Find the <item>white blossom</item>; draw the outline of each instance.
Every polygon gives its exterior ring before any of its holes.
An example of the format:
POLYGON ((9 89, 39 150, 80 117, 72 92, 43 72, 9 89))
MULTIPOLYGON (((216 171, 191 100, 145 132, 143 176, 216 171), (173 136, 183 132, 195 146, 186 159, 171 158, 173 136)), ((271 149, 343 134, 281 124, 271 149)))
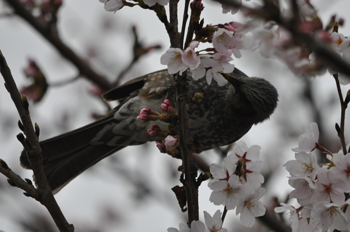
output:
POLYGON ((151 7, 158 3, 159 5, 164 6, 168 4, 169 0, 143 0, 146 5, 150 7, 151 7))
POLYGON ((178 72, 181 74, 186 70, 188 69, 188 66, 187 65, 183 63, 182 58, 183 51, 181 49, 177 48, 169 48, 166 52, 166 53, 161 56, 161 64, 166 65, 168 66, 168 70, 169 74, 174 74, 178 72))
POLYGON ((330 228, 340 230, 345 230, 348 226, 346 217, 345 215, 338 205, 333 203, 329 203, 331 204, 318 204, 315 209, 315 213, 314 217, 318 220, 321 226, 323 231, 327 231, 330 228))
POLYGON ((290 174, 291 176, 304 177, 308 177, 312 180, 315 180, 316 175, 319 168, 317 161, 317 159, 316 154, 312 153, 307 153, 303 151, 295 153, 295 160, 291 160, 289 161, 284 165, 290 174))
POLYGON ((227 229, 223 228, 222 227, 221 213, 220 210, 217 210, 212 217, 205 211, 204 212, 205 223, 209 232, 228 232, 227 229))
POLYGON ((258 201, 264 194, 267 190, 263 188, 254 189, 256 188, 245 187, 244 189, 244 193, 241 197, 238 203, 236 210, 236 215, 240 214, 240 219, 241 223, 248 227, 252 227, 255 221, 255 217, 263 216, 265 213, 266 209, 262 203, 258 201))
POLYGON ((312 151, 316 148, 316 144, 318 143, 319 138, 319 134, 318 125, 314 122, 310 124, 311 130, 310 132, 304 133, 298 137, 298 147, 296 148, 291 149, 296 152, 303 151, 308 152, 312 151))
POLYGON ((210 197, 210 201, 214 203, 216 205, 225 205, 228 210, 233 209, 237 206, 238 200, 243 192, 242 191, 243 186, 241 184, 237 175, 231 175, 228 180, 217 180, 215 179, 209 182, 208 187, 213 190, 210 197))

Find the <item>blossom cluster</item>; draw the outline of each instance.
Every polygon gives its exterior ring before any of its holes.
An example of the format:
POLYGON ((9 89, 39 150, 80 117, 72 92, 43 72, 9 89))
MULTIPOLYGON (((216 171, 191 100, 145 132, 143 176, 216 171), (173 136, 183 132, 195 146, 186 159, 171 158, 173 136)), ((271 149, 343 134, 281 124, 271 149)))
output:
POLYGON ((152 139, 157 142, 157 146, 159 150, 163 153, 167 153, 175 157, 178 155, 179 137, 175 132, 173 123, 177 122, 176 121, 178 116, 168 99, 165 99, 163 103, 161 104, 160 108, 163 113, 159 113, 156 111, 149 108, 143 108, 140 113, 137 119, 145 122, 154 121, 158 120, 167 123, 167 129, 163 129, 157 124, 152 124, 150 128, 147 129, 147 132, 152 139))
MULTIPOLYGON (((226 84, 227 80, 222 77, 221 73, 231 73, 234 69, 234 65, 230 63, 233 59, 232 54, 237 58, 241 58, 241 50, 258 50, 263 57, 275 57, 281 60, 296 74, 302 76, 312 76, 324 74, 327 70, 327 65, 321 60, 311 51, 301 44, 297 43, 289 31, 271 21, 266 22, 262 21, 252 20, 247 16, 247 20, 245 24, 234 22, 224 24, 200 26, 199 32, 206 31, 205 35, 200 34, 196 36, 196 40, 192 41, 186 49, 174 48, 169 48, 161 58, 161 63, 168 66, 168 70, 170 74, 174 74, 178 72, 181 74, 186 70, 190 71, 194 80, 205 77, 209 85, 213 79, 221 86, 226 84), (210 42, 209 48, 196 51, 201 42, 205 43, 210 42)), ((333 29, 333 32, 328 31, 334 26, 323 28, 322 22, 318 16, 317 11, 308 0, 298 0, 299 5, 298 26, 300 32, 312 35, 319 41, 323 42, 336 52, 338 52, 345 60, 350 61, 350 57, 349 38, 333 29)), ((107 11, 115 12, 124 6, 130 4, 124 0, 99 0, 104 3, 107 11)), ((163 6, 168 4, 169 0, 144 0, 143 3, 151 8, 156 4, 163 6)), ((280 12, 288 19, 296 16, 290 14, 291 10, 288 8, 284 9, 281 5, 280 12)), ((234 8, 223 5, 223 13, 231 12, 233 14, 237 12, 240 8, 234 8)), ((202 11, 204 8, 200 0, 193 5, 194 7, 193 11, 202 11)), ((330 25, 338 25, 343 23, 343 19, 336 20, 336 16, 332 16, 330 25)), ((349 84, 349 78, 345 78, 340 75, 340 82, 343 84, 349 84)), ((234 0, 237 4, 241 5, 243 0, 234 0)), ((328 67, 328 71, 333 74, 336 72, 328 67)))
POLYGON ((301 207, 296 208, 290 205, 284 204, 280 207, 275 208, 276 213, 280 213, 286 211, 290 211, 290 220, 293 232, 312 231, 332 231, 336 229, 341 231, 350 229, 350 210, 343 210, 348 206, 349 200, 346 200, 345 193, 350 193, 350 154, 345 154, 341 151, 333 155, 329 152, 318 143, 319 139, 319 133, 317 123, 311 123, 311 132, 302 134, 298 140, 298 147, 291 150, 295 152, 295 160, 288 161, 285 166, 290 174, 289 183, 294 189, 290 194, 290 198, 295 198, 301 207), (329 164, 319 166, 316 159, 315 148, 323 152, 327 151, 331 160, 329 164))
POLYGON ((263 160, 259 160, 260 148, 259 146, 255 145, 248 148, 244 142, 239 141, 225 159, 222 164, 212 164, 210 167, 210 171, 213 177, 213 179, 208 183, 209 188, 213 190, 210 197, 210 201, 217 205, 224 205, 228 211, 236 209, 236 215, 240 215, 240 222, 246 226, 250 227, 255 223, 255 218, 264 215, 266 210, 262 203, 258 200, 265 194, 265 189, 260 186, 264 182, 264 178, 260 172, 264 164, 263 160))
POLYGON ((237 58, 241 58, 241 50, 249 48, 250 42, 249 38, 244 35, 243 25, 236 22, 231 22, 223 26, 223 28, 219 27, 216 29, 212 36, 212 42, 213 48, 208 48, 201 51, 194 51, 199 46, 200 42, 198 41, 192 41, 189 46, 184 50, 177 48, 169 48, 161 58, 161 64, 167 65, 169 74, 174 74, 178 72, 181 74, 186 70, 190 70, 193 79, 197 80, 205 76, 208 84, 211 84, 213 78, 220 86, 226 85, 227 81, 220 73, 231 73, 234 69, 234 65, 228 62, 233 61, 232 54, 237 58))
MULTIPOLYGON (((264 162, 259 160, 260 148, 259 146, 255 145, 248 148, 244 142, 238 141, 227 157, 223 160, 222 164, 212 164, 210 167, 210 172, 213 178, 208 185, 211 190, 213 190, 210 197, 210 201, 217 205, 224 205, 227 210, 236 210, 236 215, 240 215, 240 219, 241 223, 250 228, 255 222, 255 218, 264 215, 266 210, 262 203, 258 200, 265 194, 265 189, 260 186, 265 180, 260 172, 263 166, 264 162)), ((209 232, 213 231, 218 232, 227 232, 227 229, 222 228, 221 212, 219 210, 211 217, 205 210, 204 215, 206 227, 201 221, 193 221, 189 229, 186 224, 181 223, 178 230, 174 228, 169 228, 167 232, 209 232)))

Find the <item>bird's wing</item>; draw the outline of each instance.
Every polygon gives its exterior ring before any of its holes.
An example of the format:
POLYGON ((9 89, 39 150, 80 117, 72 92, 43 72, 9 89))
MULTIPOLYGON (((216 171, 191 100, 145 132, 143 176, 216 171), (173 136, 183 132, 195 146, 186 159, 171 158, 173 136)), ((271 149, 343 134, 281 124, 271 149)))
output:
POLYGON ((160 70, 162 71, 157 71, 149 74, 138 77, 126 82, 123 84, 119 86, 115 87, 103 94, 103 98, 107 101, 110 101, 123 99, 128 97, 134 92, 143 88, 145 83, 146 83, 146 79, 153 75, 157 73, 161 73, 167 70, 160 70))

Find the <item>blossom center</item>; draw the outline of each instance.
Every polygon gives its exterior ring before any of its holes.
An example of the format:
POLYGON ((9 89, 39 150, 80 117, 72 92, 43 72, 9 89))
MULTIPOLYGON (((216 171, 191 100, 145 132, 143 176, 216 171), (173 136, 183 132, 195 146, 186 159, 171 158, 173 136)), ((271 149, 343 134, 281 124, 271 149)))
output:
POLYGON ((329 185, 323 185, 324 187, 323 192, 328 193, 328 194, 332 191, 332 187, 329 185))
POLYGON ((312 165, 311 165, 307 163, 303 163, 303 168, 301 168, 307 172, 312 172, 313 170, 313 169, 312 165))
POLYGON ((227 187, 223 190, 226 197, 228 197, 232 194, 233 194, 234 191, 233 190, 230 186, 231 185, 227 185, 227 187))
POLYGON ((249 200, 247 201, 245 201, 245 206, 249 209, 256 207, 255 206, 255 204, 249 200))
POLYGON ((349 178, 350 174, 350 167, 348 165, 347 169, 345 169, 346 176, 348 176, 349 178))

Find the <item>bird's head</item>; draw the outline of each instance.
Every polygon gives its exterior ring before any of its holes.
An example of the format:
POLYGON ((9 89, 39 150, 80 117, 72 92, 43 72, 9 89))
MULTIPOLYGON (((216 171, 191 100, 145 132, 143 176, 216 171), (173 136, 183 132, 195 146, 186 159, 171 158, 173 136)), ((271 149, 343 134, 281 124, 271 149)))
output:
POLYGON ((230 83, 234 88, 235 95, 234 99, 232 103, 234 107, 242 112, 246 115, 252 118, 254 124, 261 122, 270 117, 270 116, 274 111, 277 105, 278 99, 278 94, 276 88, 271 84, 263 78, 251 77, 236 75, 236 73, 232 73, 230 74, 222 74, 230 83))

